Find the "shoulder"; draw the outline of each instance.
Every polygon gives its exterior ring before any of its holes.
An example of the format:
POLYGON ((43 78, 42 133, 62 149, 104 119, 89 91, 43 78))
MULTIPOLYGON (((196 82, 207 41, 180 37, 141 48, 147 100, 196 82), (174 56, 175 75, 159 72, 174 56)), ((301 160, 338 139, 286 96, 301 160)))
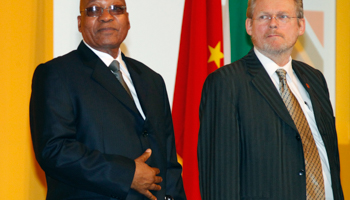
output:
POLYGON ((81 62, 81 58, 77 50, 74 50, 64 55, 60 56, 57 57, 43 64, 48 65, 58 65, 71 64, 75 62, 81 62))
POLYGON ((83 63, 82 62, 78 53, 76 50, 66 54, 55 58, 45 63, 40 64, 36 69, 36 71, 40 70, 59 71, 63 69, 64 68, 71 68, 73 64, 74 65, 81 63, 83 63))
POLYGON ((329 93, 327 83, 325 78, 321 71, 305 63, 298 61, 293 60, 292 64, 294 72, 297 74, 298 78, 302 80, 312 87, 316 94, 322 98, 328 99, 329 97, 329 93))
POLYGON ((57 57, 51 60, 44 63, 39 64, 36 68, 33 75, 33 82, 36 81, 45 82, 47 85, 49 81, 54 81, 60 79, 68 79, 67 75, 72 73, 71 72, 71 71, 78 70, 76 66, 81 66, 83 65, 79 55, 76 50, 73 51, 62 56, 57 57))
POLYGON ((247 71, 246 62, 244 58, 241 59, 236 61, 232 63, 226 65, 216 70, 210 74, 209 75, 206 80, 210 80, 216 82, 223 82, 228 80, 232 81, 233 80, 239 80, 246 76, 247 75, 247 71))
POLYGON ((303 62, 295 60, 293 60, 292 63, 293 70, 298 74, 299 74, 302 76, 308 77, 307 78, 308 80, 312 80, 318 82, 322 82, 320 83, 325 84, 325 80, 324 76, 321 71, 303 62))
POLYGON ((245 77, 250 74, 253 73, 262 67, 262 66, 259 60, 252 49, 245 56, 240 59, 236 61, 226 65, 218 69, 214 72, 213 72, 211 76, 219 76, 222 78, 230 78, 230 79, 234 78, 237 80, 244 80, 245 77))
POLYGON ((245 85, 251 80, 244 58, 224 66, 209 74, 203 86, 202 94, 203 96, 212 95, 217 96, 215 95, 220 95, 223 100, 227 98, 232 100, 237 95, 239 88, 245 85))

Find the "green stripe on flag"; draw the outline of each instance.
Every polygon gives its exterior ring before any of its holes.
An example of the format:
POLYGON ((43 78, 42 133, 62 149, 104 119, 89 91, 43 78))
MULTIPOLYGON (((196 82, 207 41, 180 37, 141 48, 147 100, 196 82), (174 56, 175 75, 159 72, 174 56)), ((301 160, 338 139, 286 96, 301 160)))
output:
POLYGON ((251 42, 250 36, 246 33, 245 25, 246 15, 247 4, 248 0, 229 0, 230 25, 231 45, 231 62, 233 62, 241 58, 247 54, 252 47, 253 46, 251 42))

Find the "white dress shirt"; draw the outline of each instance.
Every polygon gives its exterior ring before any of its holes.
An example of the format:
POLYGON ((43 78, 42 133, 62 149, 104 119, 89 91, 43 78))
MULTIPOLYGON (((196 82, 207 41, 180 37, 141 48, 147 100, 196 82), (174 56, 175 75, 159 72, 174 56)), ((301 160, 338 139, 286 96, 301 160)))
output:
POLYGON ((290 56, 289 62, 285 66, 281 67, 279 66, 273 61, 261 53, 254 47, 254 51, 260 61, 269 75, 277 90, 279 90, 279 79, 276 70, 282 67, 287 73, 286 77, 287 83, 292 92, 298 101, 302 109, 310 127, 313 136, 318 150, 321 161, 324 181, 325 191, 326 200, 333 200, 333 194, 331 182, 331 177, 329 163, 327 153, 321 136, 316 123, 313 109, 312 104, 310 97, 308 93, 299 80, 294 71, 291 64, 292 60, 290 56))
POLYGON ((120 48, 119 50, 118 57, 115 59, 110 55, 106 53, 96 50, 91 47, 84 41, 84 42, 86 45, 88 47, 105 63, 107 67, 114 61, 112 60, 117 60, 120 64, 120 70, 122 74, 123 78, 129 89, 134 101, 137 108, 144 120, 145 119, 146 119, 140 103, 134 86, 132 80, 125 63, 122 59, 121 52, 120 48))

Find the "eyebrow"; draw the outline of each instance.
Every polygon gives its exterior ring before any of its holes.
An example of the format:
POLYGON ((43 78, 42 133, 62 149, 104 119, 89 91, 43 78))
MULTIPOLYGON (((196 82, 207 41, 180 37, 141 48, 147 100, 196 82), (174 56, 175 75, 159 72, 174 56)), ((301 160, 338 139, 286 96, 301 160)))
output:
MULTIPOLYGON (((284 11, 279 11, 279 13, 278 11, 276 15, 286 14, 290 14, 288 12, 284 11)), ((263 11, 258 14, 260 15, 262 14, 267 15, 273 15, 271 13, 264 11, 263 11)))
MULTIPOLYGON (((125 1, 116 1, 118 2, 114 2, 110 5, 126 6, 125 1)), ((89 0, 87 4, 84 6, 88 6, 93 3, 98 3, 101 1, 97 0, 89 0)))

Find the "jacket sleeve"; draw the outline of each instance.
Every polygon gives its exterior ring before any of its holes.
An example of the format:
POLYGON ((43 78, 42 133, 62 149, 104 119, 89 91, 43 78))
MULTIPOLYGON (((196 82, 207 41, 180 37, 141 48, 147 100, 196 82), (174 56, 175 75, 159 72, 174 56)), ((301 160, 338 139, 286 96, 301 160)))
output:
POLYGON ((77 140, 77 108, 73 103, 71 95, 68 91, 63 74, 60 74, 59 70, 54 70, 54 66, 44 64, 38 66, 34 74, 32 84, 32 93, 30 103, 30 124, 33 143, 36 159, 48 177, 55 179, 63 183, 73 187, 98 193, 103 195, 125 199, 128 193, 134 175, 135 167, 134 160, 122 156, 105 154, 90 148, 77 140))
POLYGON ((209 75, 204 84, 200 106, 200 127, 198 139, 198 159, 199 171, 200 189, 202 200, 211 200, 240 199, 240 151, 239 111, 237 109, 237 92, 232 77, 227 76, 227 71, 222 70, 219 70, 209 75))

